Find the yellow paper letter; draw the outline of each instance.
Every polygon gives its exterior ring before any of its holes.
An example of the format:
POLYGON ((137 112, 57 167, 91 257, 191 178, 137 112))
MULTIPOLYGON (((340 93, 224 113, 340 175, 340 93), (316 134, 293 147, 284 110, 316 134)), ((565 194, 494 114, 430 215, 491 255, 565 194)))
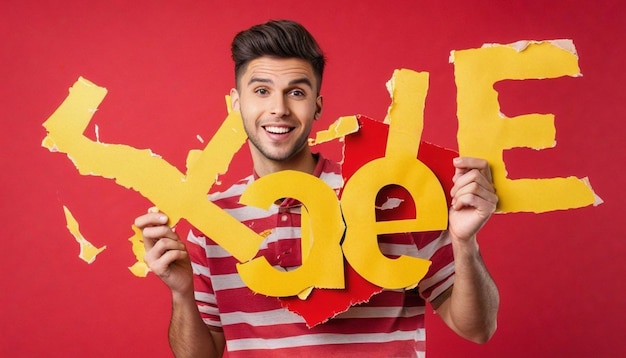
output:
POLYGON ((309 214, 301 217, 310 217, 311 223, 305 226, 311 228, 313 244, 305 261, 303 258, 302 266, 292 271, 280 271, 272 267, 265 258, 260 257, 237 266, 240 275, 245 284, 255 292, 278 297, 294 296, 312 287, 337 289, 345 287, 343 265, 343 256, 340 245, 344 227, 338 201, 334 191, 320 179, 306 173, 295 171, 281 171, 263 177, 253 182, 244 192, 240 199, 242 204, 268 209, 279 198, 294 198, 302 202, 309 214))
POLYGON ((408 256, 391 259, 384 256, 378 246, 377 235, 401 232, 416 232, 446 229, 447 225, 447 206, 442 187, 430 169, 421 162, 411 157, 399 157, 397 158, 382 158, 369 162, 357 171, 349 180, 342 195, 342 205, 347 228, 344 242, 342 246, 347 260, 361 276, 380 287, 396 289, 413 287, 426 275, 430 261, 408 256), (375 201, 379 190, 389 184, 398 184, 405 188, 412 196, 416 206, 417 218, 413 219, 377 222, 375 215, 375 201))
POLYGON ((206 194, 217 174, 225 169, 233 155, 244 142, 246 137, 239 112, 233 112, 229 114, 214 136, 190 167, 186 176, 166 161, 148 150, 139 150, 125 145, 94 142, 82 134, 108 91, 81 77, 70 89, 70 93, 66 99, 43 125, 49 132, 43 142, 43 146, 57 152, 67 153, 81 174, 99 175, 108 178, 114 178, 119 185, 134 189, 150 200, 170 217, 171 222, 175 223, 183 217, 200 230, 218 243, 240 261, 245 261, 254 257, 263 238, 206 199, 206 194))
POLYGON ((594 204, 596 197, 586 181, 575 177, 540 179, 524 179, 512 180, 508 179, 502 152, 507 149, 524 146, 537 149, 555 146, 554 115, 529 114, 510 118, 502 118, 498 101, 498 95, 493 86, 498 81, 509 79, 531 79, 554 78, 562 76, 580 76, 578 60, 573 43, 569 40, 555 40, 557 41, 535 42, 521 41, 511 45, 491 45, 478 49, 472 49, 452 52, 451 59, 454 63, 457 89, 458 142, 460 155, 484 158, 490 163, 493 175, 494 184, 500 198, 498 212, 518 212, 523 211, 542 212, 581 207, 594 204))
POLYGON ((442 187, 433 172, 424 164, 416 158, 421 137, 424 103, 428 87, 428 74, 405 70, 397 70, 388 85, 392 100, 385 122, 390 124, 385 157, 374 160, 361 167, 349 180, 344 189, 341 201, 347 229, 346 236, 342 245, 346 258, 352 267, 364 278, 380 287, 396 289, 413 287, 426 275, 430 261, 403 255, 393 260, 383 255, 378 246, 378 234, 439 230, 447 228, 447 206, 442 187), (416 206, 417 219, 376 222, 374 203, 379 190, 390 184, 397 184, 405 188, 412 196, 416 206))

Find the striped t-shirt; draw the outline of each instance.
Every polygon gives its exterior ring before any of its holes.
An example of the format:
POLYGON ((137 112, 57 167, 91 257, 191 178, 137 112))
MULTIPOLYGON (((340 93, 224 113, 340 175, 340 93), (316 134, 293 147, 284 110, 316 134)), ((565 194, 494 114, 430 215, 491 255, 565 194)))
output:
MULTIPOLYGON (((282 307, 278 298, 256 294, 246 287, 236 269, 237 260, 213 241, 195 230, 191 230, 187 239, 193 267, 195 296, 200 313, 204 321, 211 329, 223 331, 226 341, 226 355, 230 357, 294 357, 325 356, 397 357, 424 356, 425 347, 425 327, 424 323, 425 301, 434 299, 453 284, 454 268, 451 244, 440 232, 379 235, 379 245, 383 253, 390 256, 409 255, 433 261, 429 271, 416 288, 411 290, 384 290, 365 303, 355 306, 324 323, 309 328, 302 317, 282 307)), ((263 256, 275 267, 292 268, 301 265, 300 230, 300 204, 291 198, 266 210, 241 205, 238 201, 242 193, 255 178, 251 175, 235 184, 226 191, 209 195, 213 202, 253 230, 266 238, 257 256, 263 256)), ((314 173, 338 193, 343 184, 340 166, 320 156, 314 173)))

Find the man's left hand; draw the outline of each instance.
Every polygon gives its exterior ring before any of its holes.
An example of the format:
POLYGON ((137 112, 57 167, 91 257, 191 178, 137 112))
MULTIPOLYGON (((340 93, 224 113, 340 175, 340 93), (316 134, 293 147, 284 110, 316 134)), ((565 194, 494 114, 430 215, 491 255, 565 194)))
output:
POLYGON ((457 240, 465 242, 475 237, 476 234, 489 218, 495 210, 498 200, 492 180, 491 172, 487 161, 482 159, 466 157, 454 158, 453 164, 455 167, 455 174, 453 178, 454 185, 451 191, 452 201, 449 216, 449 226, 448 230, 451 235, 452 240, 457 240))

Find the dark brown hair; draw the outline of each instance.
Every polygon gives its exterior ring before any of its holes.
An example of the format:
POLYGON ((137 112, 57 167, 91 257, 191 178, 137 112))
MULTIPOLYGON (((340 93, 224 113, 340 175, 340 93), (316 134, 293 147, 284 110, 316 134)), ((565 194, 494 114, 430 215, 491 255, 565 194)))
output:
POLYGON ((245 71, 249 62, 257 58, 265 56, 283 58, 297 58, 302 59, 310 63, 317 79, 319 92, 321 84, 325 62, 324 55, 318 44, 311 34, 301 24, 288 20, 275 20, 254 26, 237 34, 233 40, 231 47, 232 58, 235 64, 235 76, 238 86, 238 80, 245 71))

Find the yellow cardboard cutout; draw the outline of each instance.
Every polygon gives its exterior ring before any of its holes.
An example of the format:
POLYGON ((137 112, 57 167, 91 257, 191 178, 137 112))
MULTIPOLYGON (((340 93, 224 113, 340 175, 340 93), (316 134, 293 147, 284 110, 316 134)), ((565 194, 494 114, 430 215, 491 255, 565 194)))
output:
POLYGON ((362 277, 375 284, 384 288, 397 289, 414 287, 426 274, 431 261, 403 255, 393 260, 383 255, 378 245, 377 235, 382 234, 442 230, 447 227, 447 206, 442 187, 433 172, 417 158, 423 125, 423 112, 428 85, 428 74, 404 69, 395 71, 393 77, 387 84, 392 100, 385 122, 390 124, 385 157, 369 162, 358 170, 349 180, 344 189, 342 196, 342 206, 347 229, 343 245, 344 254, 349 263, 362 277), (417 218, 410 220, 401 220, 377 222, 375 215, 375 200, 379 190, 390 184, 396 184, 405 188, 412 196, 416 206, 417 218))
POLYGON ((491 166, 494 183, 499 196, 498 212, 532 211, 537 213, 585 206, 596 203, 596 197, 587 180, 573 177, 542 179, 508 179, 502 152, 507 149, 524 146, 536 149, 551 147, 555 145, 554 115, 529 114, 510 118, 503 118, 498 101, 498 95, 493 86, 498 81, 509 79, 531 79, 554 78, 562 76, 580 76, 577 57, 573 43, 569 40, 538 42, 521 41, 510 45, 489 45, 479 49, 472 49, 452 52, 451 59, 454 63, 458 105, 457 112, 459 124, 458 137, 460 155, 487 159, 491 166))
POLYGON ((382 254, 378 245, 377 235, 382 234, 444 230, 447 226, 447 205, 441 185, 430 169, 413 157, 405 156, 376 159, 368 163, 356 172, 346 185, 342 197, 342 207, 347 228, 343 246, 344 254, 350 264, 362 277, 375 284, 384 288, 397 289, 414 287, 426 274, 431 263, 427 260, 408 256, 401 256, 395 259, 387 258, 382 254), (416 206, 417 218, 409 220, 376 221, 375 212, 375 202, 378 191, 388 184, 397 184, 405 188, 413 198, 416 206))
MULTIPOLYGON (((183 217, 215 241, 242 263, 238 266, 244 282, 257 292, 272 296, 299 295, 304 298, 313 287, 344 288, 342 251, 339 245, 344 229, 341 219, 340 207, 334 192, 319 179, 296 172, 285 172, 268 176, 252 185, 242 197, 248 204, 266 206, 282 197, 296 197, 304 203, 303 264, 299 269, 283 273, 273 268, 263 259, 252 260, 264 238, 240 223, 206 199, 206 193, 219 173, 224 173, 232 157, 246 140, 239 112, 231 112, 203 151, 192 151, 188 157, 188 170, 186 176, 161 158, 148 150, 140 150, 124 145, 114 145, 91 141, 82 134, 107 91, 80 77, 62 104, 44 124, 49 133, 42 144, 51 150, 67 153, 82 174, 92 174, 115 179, 120 185, 137 190, 170 216, 171 225, 183 217), (288 183, 300 183, 304 180, 311 183, 296 186, 285 192, 288 183), (275 185, 274 180, 285 182, 280 185, 275 185)), ((354 234, 350 233, 345 252, 347 258, 362 262, 369 257, 383 264, 393 262, 389 270, 378 270, 375 276, 370 266, 359 264, 362 274, 384 287, 396 288, 413 286, 425 275, 429 262, 412 258, 386 259, 376 247, 376 233, 404 231, 418 231, 423 228, 436 229, 429 221, 446 222, 446 214, 440 210, 431 210, 432 215, 419 214, 419 219, 379 223, 372 228, 374 198, 379 189, 388 184, 399 184, 404 186, 420 201, 432 203, 442 190, 431 171, 416 159, 421 134, 424 99, 427 91, 427 74, 418 74, 406 69, 395 73, 390 86, 392 100, 387 121, 390 125, 387 156, 357 172, 352 183, 346 187, 348 198, 343 205, 347 210, 359 212, 362 201, 352 194, 364 190, 372 204, 368 215, 350 216, 349 222, 355 227, 354 234), (368 251, 365 255, 359 254, 357 236, 364 232, 358 226, 370 228, 368 251), (424 179, 429 195, 424 195, 399 168, 409 168, 408 172, 424 179), (382 178, 371 186, 366 179, 374 173, 370 171, 391 168, 382 178), (408 270, 410 279, 398 281, 395 277, 403 270, 408 270), (419 95, 420 101, 410 100, 413 95, 419 95)), ((341 117, 327 132, 320 136, 320 142, 345 135, 359 129, 354 116, 341 117)), ((136 234, 130 239, 138 262, 129 268, 137 276, 144 276, 148 270, 142 260, 144 254, 139 233, 136 229, 136 234)), ((445 204, 442 193, 440 203, 445 204)), ((434 226, 445 228, 445 224, 434 226)))
MULTIPOLYGON (((447 227, 447 208, 444 194, 436 177, 417 157, 423 126, 423 111, 428 85, 428 74, 399 69, 387 85, 392 99, 385 122, 390 125, 385 156, 366 164, 353 175, 345 186, 340 206, 333 190, 319 179, 299 172, 283 172, 269 175, 254 182, 242 196, 242 203, 267 208, 279 198, 292 197, 302 201, 302 266, 288 272, 271 267, 264 258, 254 259, 263 238, 206 199, 206 194, 219 174, 225 172, 232 158, 246 140, 240 113, 230 112, 214 136, 202 151, 190 151, 186 176, 151 151, 91 141, 82 134, 107 91, 82 78, 75 83, 65 101, 44 124, 49 133, 42 144, 51 150, 66 153, 81 173, 113 178, 122 186, 135 189, 169 215, 172 225, 183 217, 229 252, 240 262, 238 269, 244 282, 254 291, 271 296, 307 296, 313 287, 344 288, 342 253, 354 269, 364 278, 380 287, 396 289, 413 287, 424 277, 430 264, 427 260, 404 256, 394 259, 386 258, 378 247, 377 234, 441 230, 447 227), (376 196, 380 189, 391 184, 403 186, 414 199, 417 214, 415 219, 377 222, 374 209, 376 196), (339 245, 345 229, 344 243, 339 245)), ((555 134, 553 116, 536 114, 501 119, 494 82, 505 79, 548 78, 566 75, 577 76, 579 72, 572 42, 524 43, 453 52, 458 93, 459 147, 462 155, 486 158, 491 164, 502 212, 527 211, 540 212, 585 206, 595 202, 595 195, 583 178, 564 178, 508 180, 502 156, 503 150, 523 145, 538 149, 553 145, 555 134)), ((339 118, 327 131, 321 131, 311 144, 325 142, 359 130, 355 116, 339 118)), ((131 242, 138 263, 129 268, 138 277, 147 274, 140 231, 136 230, 131 242)), ((78 233, 78 225, 68 219, 68 227, 78 233)))
POLYGON ((214 137, 197 157, 185 176, 166 161, 148 150, 140 150, 124 145, 107 144, 91 141, 82 134, 107 92, 105 88, 100 87, 81 77, 72 87, 67 98, 43 125, 49 132, 42 145, 53 151, 66 152, 82 175, 92 174, 115 179, 117 183, 125 187, 135 189, 169 215, 171 222, 176 223, 182 216, 207 235, 211 237, 238 260, 244 262, 254 257, 263 238, 229 215, 214 204, 207 200, 206 195, 217 175, 225 171, 232 157, 246 140, 246 136, 242 126, 242 121, 238 112, 231 112, 216 133, 214 137), (237 240, 228 240, 229 237, 237 237, 237 240))
POLYGON ((246 263, 238 264, 237 269, 242 279, 251 290, 273 296, 291 296, 310 291, 311 287, 336 289, 345 287, 343 275, 343 255, 339 244, 345 229, 335 192, 317 177, 299 171, 282 171, 258 178, 245 191, 240 199, 241 204, 267 209, 280 198, 293 198, 303 203, 309 215, 301 219, 311 220, 309 226, 312 233, 312 245, 308 254, 300 267, 291 271, 280 271, 272 267, 264 257, 257 258, 246 263))

